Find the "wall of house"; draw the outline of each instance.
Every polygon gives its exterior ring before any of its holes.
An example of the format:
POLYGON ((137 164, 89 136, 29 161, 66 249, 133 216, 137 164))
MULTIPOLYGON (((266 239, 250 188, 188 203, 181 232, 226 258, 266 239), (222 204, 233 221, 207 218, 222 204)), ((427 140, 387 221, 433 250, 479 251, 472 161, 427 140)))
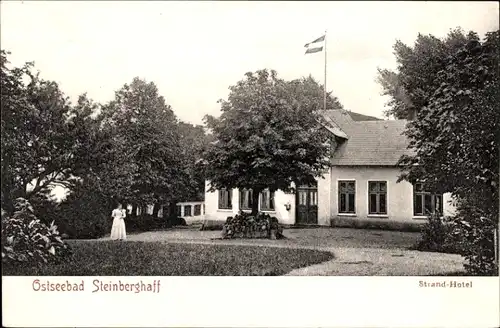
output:
POLYGON ((322 178, 317 178, 318 203, 318 224, 328 226, 330 225, 332 201, 331 178, 331 170, 327 171, 329 172, 324 173, 322 178))
POLYGON ((204 217, 205 202, 203 201, 196 201, 192 202, 180 202, 175 205, 179 208, 180 208, 180 217, 185 219, 186 223, 190 224, 196 222, 201 221, 204 217), (199 206, 200 208, 200 213, 197 215, 195 215, 195 206, 199 206), (191 208, 190 213, 186 210, 187 206, 191 208))
MULTIPOLYGON (((232 209, 218 209, 218 192, 209 192, 209 183, 207 180, 205 188, 205 215, 204 219, 209 220, 225 221, 228 216, 233 216, 240 212, 239 203, 239 193, 238 189, 232 189, 232 209)), ((291 194, 280 191, 276 191, 274 197, 275 207, 275 211, 264 211, 270 215, 274 216, 283 224, 295 224, 295 194, 291 194), (286 204, 290 204, 290 210, 286 210, 286 204)))
MULTIPOLYGON (((425 217, 413 217, 413 187, 409 182, 403 181, 398 183, 397 179, 400 173, 399 169, 395 167, 359 167, 335 166, 318 179, 318 225, 329 226, 332 218, 340 217, 384 219, 399 221, 425 220, 425 217), (368 181, 387 181, 387 215, 378 215, 368 214, 368 181), (338 180, 356 180, 356 214, 338 214, 338 180)), ((228 217, 239 213, 239 193, 237 188, 232 190, 232 209, 218 209, 218 192, 208 192, 210 183, 206 182, 205 205, 205 219, 212 220, 225 221, 228 217)), ((281 223, 295 225, 296 203, 295 194, 285 193, 281 191, 275 191, 275 211, 266 212, 278 218, 281 223), (290 204, 290 211, 286 210, 285 204, 290 204)), ((444 215, 453 215, 455 211, 450 194, 443 194, 443 207, 444 215)))
MULTIPOLYGON (((187 223, 191 223, 200 221, 204 218, 205 202, 203 201, 194 201, 190 202, 180 202, 175 205, 180 207, 180 213, 179 217, 184 218, 187 223), (195 216, 194 210, 196 205, 200 205, 200 214, 195 216), (191 213, 192 214, 188 215, 188 211, 186 211, 186 207, 191 207, 191 213)), ((160 207, 158 212, 157 217, 164 217, 164 212, 168 211, 167 204, 160 207)), ((152 215, 154 211, 154 205, 147 205, 145 211, 146 209, 146 214, 152 215)), ((131 204, 128 204, 126 208, 129 215, 132 213, 133 207, 131 204)), ((140 215, 142 210, 138 207, 136 211, 136 215, 140 215)))
MULTIPOLYGON (((397 221, 403 221, 423 219, 422 217, 413 217, 413 186, 408 182, 404 181, 397 183, 397 179, 400 173, 398 167, 358 167, 336 166, 331 168, 330 173, 331 184, 330 189, 330 206, 329 210, 331 218, 340 217, 377 218, 385 218, 397 221), (368 214, 368 181, 387 181, 387 215, 376 215, 368 214), (356 214, 339 214, 338 199, 338 180, 356 180, 355 208, 356 214)), ((450 215, 454 213, 455 209, 451 202, 451 198, 450 194, 443 194, 443 210, 445 215, 450 215)), ((326 201, 326 195, 323 198, 318 201, 326 201)))

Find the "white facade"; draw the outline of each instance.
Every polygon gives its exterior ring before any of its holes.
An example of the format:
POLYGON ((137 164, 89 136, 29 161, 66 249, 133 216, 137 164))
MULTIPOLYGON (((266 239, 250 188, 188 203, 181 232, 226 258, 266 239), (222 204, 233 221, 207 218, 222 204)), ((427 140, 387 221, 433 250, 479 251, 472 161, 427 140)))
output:
MULTIPOLYGON (((341 216, 348 217, 386 219, 396 221, 407 221, 425 219, 425 216, 413 216, 413 185, 407 181, 396 182, 401 171, 396 167, 355 167, 337 166, 331 168, 331 185, 330 193, 334 198, 330 201, 330 211, 329 216, 333 218, 341 216), (385 181, 387 184, 387 214, 381 215, 377 215, 369 214, 368 207, 368 185, 369 181, 385 181), (350 180, 355 181, 356 189, 355 214, 345 214, 339 213, 338 200, 338 180, 350 180)), ((455 209, 451 202, 451 194, 443 194, 443 215, 448 216, 454 214, 455 209)))
MULTIPOLYGON (((218 192, 209 192, 209 181, 206 182, 205 202, 206 210, 205 215, 205 219, 210 220, 225 221, 228 216, 233 216, 240 212, 239 189, 232 189, 232 209, 219 209, 218 206, 219 202, 218 197, 218 192)), ((282 223, 291 225, 295 223, 295 194, 285 193, 281 191, 276 191, 274 195, 275 209, 274 211, 262 211, 276 217, 282 223), (287 210, 287 205, 289 204, 290 208, 291 209, 287 210)), ((260 210, 260 203, 259 205, 259 212, 260 210)))
POLYGON ((205 203, 202 201, 196 201, 192 202, 180 202, 176 204, 177 208, 180 210, 178 216, 185 219, 186 223, 191 223, 203 220, 204 216, 205 207, 205 203))
MULTIPOLYGON (((321 178, 317 180, 318 210, 317 225, 329 226, 333 218, 340 217, 347 217, 352 218, 397 221, 413 221, 425 219, 425 216, 413 216, 413 185, 406 181, 396 182, 401 171, 396 167, 390 167, 334 166, 321 178), (387 186, 386 201, 387 214, 381 215, 370 215, 368 209, 368 181, 385 181, 387 186), (355 213, 343 214, 339 212, 338 180, 347 180, 355 182, 355 213)), ((238 189, 232 189, 232 209, 218 209, 218 192, 208 192, 210 183, 206 182, 205 204, 206 208, 205 219, 210 220, 225 221, 228 216, 233 216, 239 212, 239 194, 238 189)), ((275 202, 275 210, 265 212, 276 217, 283 224, 292 225, 296 223, 296 194, 276 191, 274 196, 275 202)), ((443 194, 443 212, 445 216, 452 215, 455 210, 451 202, 451 194, 443 194)))

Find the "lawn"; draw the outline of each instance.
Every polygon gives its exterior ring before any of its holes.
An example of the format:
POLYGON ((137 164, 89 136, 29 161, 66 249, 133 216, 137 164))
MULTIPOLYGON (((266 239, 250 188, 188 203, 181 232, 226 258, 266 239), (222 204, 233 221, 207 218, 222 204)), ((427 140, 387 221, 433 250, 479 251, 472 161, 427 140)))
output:
POLYGON ((3 268, 2 275, 35 275, 58 276, 199 276, 246 276, 283 275, 294 269, 324 262, 333 259, 333 254, 329 252, 305 249, 298 249, 228 245, 178 244, 170 244, 162 242, 132 242, 96 241, 71 241, 70 244, 74 252, 72 262, 54 265, 47 265, 39 268, 20 266, 3 268))
MULTIPOLYGON (((253 240, 249 239, 243 239, 247 243, 272 244, 288 245, 292 247, 309 246, 313 247, 354 248, 398 249, 411 249, 421 237, 421 233, 362 229, 340 228, 302 228, 298 229, 285 229, 284 234, 288 239, 276 241, 264 239, 253 240)), ((221 237, 221 231, 201 231, 194 229, 185 228, 183 229, 174 229, 163 231, 156 231, 137 234, 131 234, 128 239, 138 241, 151 241, 149 242, 176 240, 209 240, 221 237)), ((242 239, 235 239, 233 240, 226 240, 225 242, 239 243, 242 239)))

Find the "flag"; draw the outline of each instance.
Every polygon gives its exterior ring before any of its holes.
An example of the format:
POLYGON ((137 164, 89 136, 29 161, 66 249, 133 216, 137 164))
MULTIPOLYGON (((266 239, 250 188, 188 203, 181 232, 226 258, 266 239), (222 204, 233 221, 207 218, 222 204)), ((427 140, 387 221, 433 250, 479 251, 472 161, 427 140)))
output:
POLYGON ((309 54, 318 52, 322 51, 324 47, 325 35, 322 36, 309 43, 305 44, 305 48, 307 48, 305 54, 309 54))

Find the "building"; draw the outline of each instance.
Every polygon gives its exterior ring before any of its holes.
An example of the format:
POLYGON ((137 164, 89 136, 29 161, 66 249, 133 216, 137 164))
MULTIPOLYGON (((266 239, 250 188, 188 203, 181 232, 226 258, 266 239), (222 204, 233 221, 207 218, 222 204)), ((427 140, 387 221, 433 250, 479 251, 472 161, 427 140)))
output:
MULTIPOLYGON (((426 214, 437 210, 445 215, 451 215, 455 211, 449 194, 439 195, 430 193, 422 189, 422 184, 412 184, 405 181, 397 182, 400 171, 397 163, 402 154, 408 154, 408 141, 403 134, 407 120, 380 120, 354 113, 338 110, 329 110, 323 113, 329 123, 328 130, 335 135, 337 142, 336 149, 331 161, 331 167, 315 185, 297 187, 295 193, 286 193, 279 191, 272 193, 266 191, 261 194, 259 201, 259 210, 277 217, 281 223, 292 225, 331 225, 332 220, 336 219, 411 222, 426 219, 426 214)), ((218 190, 214 192, 208 192, 209 183, 207 181, 205 197, 205 220, 225 220, 228 216, 236 214, 241 210, 249 211, 251 207, 251 193, 246 190, 218 190)))

